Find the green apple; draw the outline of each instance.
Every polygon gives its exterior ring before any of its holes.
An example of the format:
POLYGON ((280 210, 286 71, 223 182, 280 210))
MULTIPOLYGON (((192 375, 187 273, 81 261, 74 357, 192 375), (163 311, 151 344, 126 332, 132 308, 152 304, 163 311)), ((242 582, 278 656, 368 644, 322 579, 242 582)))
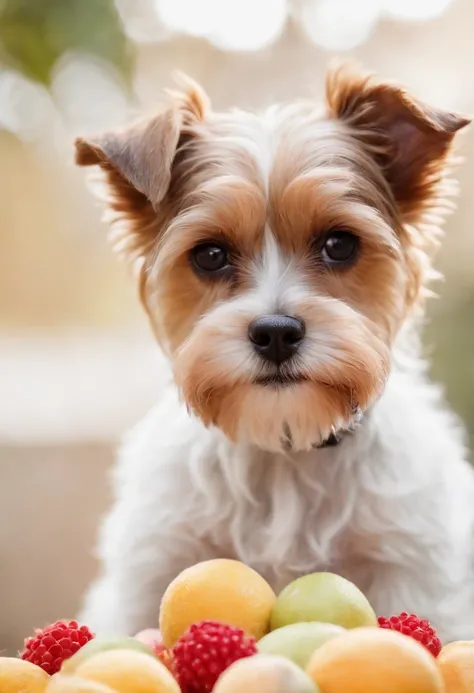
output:
POLYGON ((284 626, 296 623, 309 622, 319 622, 330 623, 347 628, 353 628, 367 626, 377 626, 377 618, 374 611, 365 596, 353 583, 338 575, 325 572, 308 575, 298 579, 286 587, 280 594, 273 608, 271 618, 271 630, 275 630, 284 626))
POLYGON ((289 659, 304 670, 305 670, 309 660, 315 651, 326 642, 346 632, 343 627, 329 623, 309 622, 305 623, 296 623, 274 630, 262 638, 258 643, 258 650, 263 653, 273 655, 278 655, 289 659))
POLYGON ((94 638, 87 643, 68 659, 64 661, 61 667, 61 672, 70 674, 74 673, 78 666, 84 661, 90 657, 103 651, 112 650, 135 650, 150 655, 156 659, 154 654, 147 645, 131 637, 119 637, 115 638, 94 638))

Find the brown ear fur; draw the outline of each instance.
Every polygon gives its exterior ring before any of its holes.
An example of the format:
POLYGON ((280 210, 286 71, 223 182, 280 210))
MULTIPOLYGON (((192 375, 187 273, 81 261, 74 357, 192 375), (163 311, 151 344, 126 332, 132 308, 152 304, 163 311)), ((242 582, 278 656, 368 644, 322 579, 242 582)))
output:
POLYGON ((209 105, 207 97, 198 85, 185 76, 178 76, 183 91, 169 92, 170 104, 152 117, 141 120, 123 129, 88 138, 78 138, 75 142, 77 164, 81 166, 99 166, 105 174, 107 192, 105 197, 110 219, 114 223, 113 240, 116 248, 130 259, 142 259, 153 247, 159 234, 159 228, 167 214, 165 200, 171 182, 173 165, 182 137, 189 137, 193 125, 204 119, 209 105))
POLYGON ((80 138, 76 140, 76 164, 86 166, 97 164, 106 170, 114 169, 138 191, 147 197, 155 208, 166 194, 170 182, 172 165, 179 139, 181 126, 181 115, 175 108, 170 108, 150 119, 138 122, 123 130, 104 134, 87 140, 80 138))
POLYGON ((414 221, 417 215, 425 209, 443 176, 446 162, 455 133, 469 124, 470 120, 463 116, 431 108, 413 98, 399 86, 386 82, 377 82, 372 76, 358 72, 351 63, 333 68, 328 74, 326 88, 327 102, 331 116, 344 120, 359 137, 371 148, 384 169, 386 178, 405 221, 414 221))
POLYGON ((81 166, 97 165, 102 169, 106 185, 103 197, 107 210, 107 220, 112 222, 111 237, 115 249, 130 261, 141 260, 153 247, 158 235, 157 209, 165 196, 171 179, 171 170, 180 134, 178 115, 171 108, 147 120, 138 122, 122 130, 85 139, 80 137, 75 141, 76 153, 76 163, 81 166))
POLYGON ((171 179, 171 169, 181 133, 194 122, 203 120, 209 105, 207 97, 201 88, 189 78, 180 74, 175 76, 183 87, 183 91, 167 92, 172 99, 169 106, 150 118, 142 119, 123 129, 106 133, 88 138, 79 138, 75 139, 76 155, 76 164, 82 166, 100 165, 106 171, 114 169, 126 180, 149 199, 156 208, 166 193, 171 179))

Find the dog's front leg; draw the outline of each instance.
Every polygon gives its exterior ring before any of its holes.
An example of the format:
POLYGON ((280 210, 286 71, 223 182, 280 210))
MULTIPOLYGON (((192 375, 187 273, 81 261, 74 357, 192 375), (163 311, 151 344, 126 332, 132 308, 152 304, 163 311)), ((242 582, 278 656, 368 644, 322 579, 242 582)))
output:
POLYGON ((150 524, 150 509, 130 504, 125 501, 118 502, 104 523, 99 552, 101 563, 101 576, 91 587, 86 597, 80 620, 99 634, 124 634, 131 635, 144 628, 157 627, 160 602, 166 588, 181 570, 199 561, 213 557, 211 546, 193 536, 193 528, 177 522, 168 524, 150 524))
POLYGON ((430 621, 435 626, 443 642, 474 637, 474 628, 472 590, 468 583, 455 583, 447 565, 444 571, 442 565, 427 563, 425 566, 408 561, 406 567, 400 565, 376 561, 367 561, 347 573, 362 589, 373 607, 377 615, 386 617, 405 612, 413 613, 430 621))

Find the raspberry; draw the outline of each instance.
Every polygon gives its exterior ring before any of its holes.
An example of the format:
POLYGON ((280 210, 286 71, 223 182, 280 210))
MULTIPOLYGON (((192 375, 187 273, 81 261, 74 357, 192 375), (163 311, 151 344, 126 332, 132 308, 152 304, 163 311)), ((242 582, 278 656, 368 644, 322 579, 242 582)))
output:
POLYGON ((23 652, 19 654, 22 659, 28 661, 40 667, 49 674, 52 675, 58 672, 63 662, 94 637, 90 630, 85 626, 79 626, 76 621, 59 621, 42 629, 35 629, 35 636, 25 639, 23 652))
POLYGON ((394 630, 411 637, 423 644, 434 657, 438 656, 442 648, 442 644, 436 633, 436 630, 430 625, 429 621, 418 618, 415 614, 410 614, 403 612, 398 616, 393 616, 389 618, 381 617, 378 618, 379 627, 394 630))
POLYGON ((177 642, 173 649, 175 672, 183 693, 210 693, 220 675, 234 662, 242 658, 248 657, 257 653, 256 640, 241 629, 214 621, 203 621, 191 626, 177 642))

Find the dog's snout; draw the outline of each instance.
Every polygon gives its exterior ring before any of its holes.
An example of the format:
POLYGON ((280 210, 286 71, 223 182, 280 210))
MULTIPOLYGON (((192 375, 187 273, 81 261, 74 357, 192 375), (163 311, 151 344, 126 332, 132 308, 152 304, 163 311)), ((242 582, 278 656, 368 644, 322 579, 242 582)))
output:
POLYGON ((276 364, 280 364, 295 355, 304 337, 305 331, 304 323, 298 318, 281 315, 267 315, 255 319, 249 326, 249 338, 253 345, 256 352, 264 358, 269 361, 276 364))

